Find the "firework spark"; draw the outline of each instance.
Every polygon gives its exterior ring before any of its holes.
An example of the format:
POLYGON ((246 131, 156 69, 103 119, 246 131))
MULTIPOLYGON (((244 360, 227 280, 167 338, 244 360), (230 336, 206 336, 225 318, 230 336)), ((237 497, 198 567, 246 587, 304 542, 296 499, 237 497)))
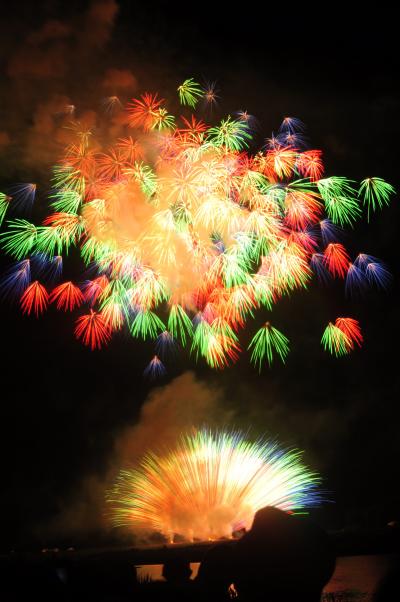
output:
POLYGON ((107 500, 111 507, 111 518, 114 525, 161 533, 172 542, 177 534, 186 539, 215 539, 221 537, 231 537, 234 531, 250 527, 256 511, 265 506, 275 506, 286 511, 295 511, 317 505, 322 500, 317 488, 321 479, 301 462, 302 453, 296 449, 284 450, 274 441, 261 440, 251 442, 238 432, 211 431, 203 429, 182 436, 175 447, 162 455, 150 452, 145 455, 137 469, 125 469, 120 472, 115 485, 107 494, 107 500))

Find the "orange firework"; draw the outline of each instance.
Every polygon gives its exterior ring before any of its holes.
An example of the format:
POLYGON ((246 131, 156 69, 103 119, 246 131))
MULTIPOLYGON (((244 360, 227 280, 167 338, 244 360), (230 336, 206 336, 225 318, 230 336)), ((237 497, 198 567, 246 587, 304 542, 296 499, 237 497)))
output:
POLYGON ((276 442, 261 440, 250 442, 238 432, 213 431, 202 429, 191 434, 183 435, 174 448, 161 455, 150 452, 145 455, 137 469, 126 469, 121 471, 113 488, 107 495, 107 500, 112 509, 111 516, 113 524, 139 531, 159 532, 171 541, 178 535, 188 540, 231 537, 233 532, 244 527, 249 528, 257 510, 265 506, 275 506, 286 511, 294 511, 317 505, 321 499, 316 488, 320 480, 316 474, 302 464, 299 450, 282 450, 276 442))

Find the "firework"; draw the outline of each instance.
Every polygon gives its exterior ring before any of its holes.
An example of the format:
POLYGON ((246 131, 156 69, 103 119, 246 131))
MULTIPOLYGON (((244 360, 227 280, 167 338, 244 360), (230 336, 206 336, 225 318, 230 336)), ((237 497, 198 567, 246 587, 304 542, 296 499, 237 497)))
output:
POLYGON ((171 337, 178 339, 179 337, 183 345, 186 345, 186 337, 192 336, 193 332, 193 326, 192 322, 181 305, 175 304, 170 307, 168 322, 168 329, 171 337))
POLYGON ((154 118, 164 100, 158 98, 158 94, 152 94, 146 93, 139 99, 135 99, 128 106, 128 124, 133 127, 137 126, 142 127, 146 131, 151 130, 155 122, 154 118))
POLYGON ((181 437, 175 448, 161 455, 151 452, 145 455, 138 468, 121 470, 115 485, 108 493, 107 500, 111 507, 111 518, 114 525, 134 529, 161 533, 172 542, 176 534, 188 540, 230 537, 234 531, 250 527, 256 511, 265 506, 275 506, 285 511, 299 511, 318 504, 322 500, 318 491, 319 477, 301 462, 302 453, 295 449, 283 450, 275 441, 261 440, 251 442, 238 432, 215 432, 205 429, 181 437))
POLYGON ((347 354, 351 348, 351 341, 345 333, 332 323, 330 322, 324 331, 321 342, 325 350, 327 350, 333 355, 339 356, 347 354))
POLYGON ((327 267, 330 273, 335 277, 344 278, 349 269, 350 265, 350 259, 348 254, 345 248, 342 244, 338 243, 329 243, 324 252, 324 255, 327 267))
POLYGON ((91 347, 92 350, 98 348, 107 343, 111 336, 111 332, 106 323, 102 315, 91 310, 90 309, 90 314, 82 316, 77 320, 75 331, 75 334, 78 339, 82 339, 83 344, 91 347))
POLYGON ((386 266, 378 259, 370 255, 361 253, 355 258, 354 264, 359 269, 370 285, 375 285, 379 288, 383 288, 384 289, 388 287, 392 278, 390 273, 386 266))
POLYGON ((363 203, 367 205, 368 209, 368 221, 370 216, 370 210, 375 211, 377 207, 381 208, 390 203, 390 195, 395 192, 394 188, 389 184, 380 178, 373 177, 375 178, 368 178, 362 181, 359 190, 359 196, 363 196, 363 203))
POLYGON ((31 280, 31 260, 25 259, 14 264, 3 277, 1 281, 1 289, 4 297, 8 297, 12 299, 19 299, 29 285, 31 280))
POLYGON ((178 348, 174 338, 169 331, 163 331, 157 338, 155 345, 156 357, 161 357, 161 359, 167 358, 171 357, 176 356, 178 348))
POLYGON ((219 98, 218 94, 219 90, 217 88, 217 82, 207 82, 204 89, 203 93, 204 103, 207 108, 211 111, 218 104, 217 99, 219 98))
POLYGON ((353 348, 356 343, 360 348, 363 341, 363 339, 358 321, 352 318, 344 318, 338 317, 335 322, 335 326, 338 328, 346 335, 350 342, 349 347, 353 348))
MULTIPOLYGON (((182 105, 190 105, 193 109, 196 105, 200 97, 204 96, 204 92, 199 84, 194 81, 192 77, 183 82, 177 89, 179 94, 180 101, 182 105)), ((208 90, 209 96, 210 94, 208 90)))
POLYGON ((268 322, 255 334, 248 348, 253 348, 251 360, 255 365, 258 365, 260 372, 265 359, 266 358, 269 364, 272 364, 274 353, 276 353, 281 359, 284 362, 289 350, 288 339, 268 322))
POLYGON ((336 241, 340 238, 341 229, 328 219, 324 219, 319 222, 319 225, 323 244, 327 246, 330 243, 336 241))
MULTIPOLYGON (((20 299, 24 313, 40 315, 50 303, 61 311, 77 312, 75 336, 91 349, 99 349, 124 327, 137 339, 154 339, 156 359, 163 364, 161 370, 146 369, 146 375, 162 374, 169 353, 184 347, 212 368, 221 369, 235 362, 241 352, 240 333, 262 311, 271 313, 281 298, 310 285, 314 276, 325 283, 342 278, 347 294, 373 287, 386 288, 391 280, 388 269, 377 259, 364 253, 352 258, 341 241, 342 228, 353 225, 365 209, 368 214, 387 205, 395 189, 378 177, 364 179, 359 187, 349 178, 325 175, 321 150, 307 148, 304 125, 295 117, 287 117, 262 150, 254 149, 254 136, 258 128, 256 119, 246 111, 235 111, 216 124, 209 124, 192 113, 197 104, 212 107, 217 96, 215 82, 202 87, 189 77, 177 88, 184 115, 178 119, 170 114, 165 100, 156 93, 147 92, 129 102, 124 112, 117 97, 105 99, 101 119, 112 119, 118 109, 120 125, 117 139, 107 144, 92 126, 79 121, 72 112, 66 118, 66 150, 53 170, 49 200, 50 212, 39 225, 19 216, 10 218, 0 240, 3 250, 15 260, 1 281, 4 296, 20 299), (80 252, 84 277, 60 282, 65 263, 74 248, 80 252)), ((288 339, 272 326, 264 326, 250 338, 251 362, 259 369, 272 364, 275 357, 284 361, 289 350, 288 339)), ((19 184, 0 194, 0 223, 9 208, 25 211, 37 195, 36 184, 19 184)), ((330 328, 322 344, 338 356, 353 349, 342 340, 346 333, 330 328)), ((149 366, 160 366, 153 356, 149 366)))
POLYGON ((11 199, 12 198, 3 193, 0 193, 0 226, 2 223, 10 203, 11 199))
POLYGON ((345 283, 345 289, 347 293, 351 295, 356 292, 363 292, 365 288, 366 282, 366 276, 364 272, 354 263, 349 263, 346 276, 345 283))
POLYGON ((363 339, 358 321, 352 318, 346 317, 347 318, 340 317, 336 319, 335 324, 329 323, 324 332, 321 341, 324 349, 329 351, 332 355, 339 356, 346 355, 354 349, 355 344, 361 347, 363 339))
POLYGON ((35 225, 23 219, 17 219, 8 221, 9 227, 8 231, 2 234, 3 243, 5 251, 7 252, 16 259, 21 259, 26 257, 33 250, 34 244, 37 239, 37 233, 38 231, 35 225))
POLYGON ((101 102, 102 107, 104 111, 110 115, 114 115, 117 112, 123 108, 121 102, 118 97, 115 94, 114 96, 110 96, 103 99, 101 102))
POLYGON ((221 121, 220 125, 209 129, 210 142, 216 147, 224 147, 231 151, 239 151, 249 146, 248 142, 252 137, 248 129, 246 122, 239 120, 235 120, 228 116, 228 118, 221 121))
POLYGON ((83 295, 79 287, 78 287, 71 282, 66 282, 53 289, 50 298, 50 302, 55 302, 57 309, 67 311, 71 311, 78 307, 83 303, 84 299, 83 295))
POLYGON ((148 365, 144 371, 144 375, 151 380, 164 376, 166 374, 166 370, 161 360, 155 355, 148 365))
POLYGON ((323 179, 317 181, 317 186, 320 194, 325 203, 325 209, 327 214, 331 221, 341 226, 352 225, 361 214, 361 210, 357 198, 357 192, 352 186, 352 182, 344 177, 332 177, 323 179))
POLYGON ((32 206, 35 199, 36 189, 36 184, 32 183, 17 184, 9 188, 9 194, 12 199, 14 207, 18 208, 22 210, 30 210, 32 206))
POLYGON ((47 308, 49 297, 48 293, 45 287, 38 281, 35 281, 27 287, 25 291, 21 297, 21 306, 23 313, 29 314, 33 312, 36 316, 44 312, 43 311, 47 308))

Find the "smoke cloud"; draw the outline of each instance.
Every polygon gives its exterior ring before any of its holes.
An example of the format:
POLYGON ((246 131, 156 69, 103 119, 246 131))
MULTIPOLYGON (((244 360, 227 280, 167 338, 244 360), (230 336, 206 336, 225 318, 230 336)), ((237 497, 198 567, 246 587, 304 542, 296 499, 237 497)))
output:
POLYGON ((219 388, 201 381, 197 379, 193 372, 186 372, 166 386, 151 392, 142 408, 138 424, 123 431, 117 437, 115 447, 115 456, 119 466, 134 462, 148 449, 165 449, 174 445, 181 433, 193 427, 199 427, 205 424, 212 426, 222 426, 230 422, 233 412, 222 409, 222 403, 223 391, 219 388))
MULTIPOLYGON (((162 450, 173 446, 182 433, 196 427, 206 426, 221 427, 232 422, 234 415, 234 411, 224 409, 222 401, 223 391, 218 387, 200 380, 191 372, 186 372, 167 385, 151 391, 142 406, 138 422, 119 431, 115 435, 113 449, 110 450, 110 459, 102 474, 91 474, 84 477, 71 498, 59 502, 59 511, 53 520, 39 526, 38 531, 41 538, 85 538, 99 532, 106 533, 110 531, 110 526, 105 499, 106 492, 112 485, 116 476, 122 467, 134 467, 148 450, 162 450)), ((127 540, 131 543, 135 540, 134 534, 126 533, 127 540)))
POLYGON ((135 76, 128 70, 108 69, 104 64, 103 53, 112 35, 115 20, 119 9, 115 0, 94 0, 83 14, 62 20, 49 19, 32 31, 21 32, 20 43, 4 48, 6 78, 2 90, 4 109, 0 115, 0 154, 7 146, 7 153, 4 157, 5 172, 12 178, 14 173, 20 174, 26 172, 26 178, 45 175, 49 166, 58 160, 63 148, 62 130, 68 121, 80 121, 82 117, 74 106, 99 106, 102 92, 116 94, 122 91, 130 93, 136 86, 135 76))

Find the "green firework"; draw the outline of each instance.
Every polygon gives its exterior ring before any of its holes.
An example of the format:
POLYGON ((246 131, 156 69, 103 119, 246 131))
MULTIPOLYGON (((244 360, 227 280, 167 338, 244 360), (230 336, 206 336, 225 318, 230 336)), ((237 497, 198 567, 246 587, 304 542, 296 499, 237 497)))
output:
POLYGON ((329 323, 324 332, 321 341, 321 343, 325 350, 327 350, 333 355, 337 357, 348 354, 351 349, 351 342, 349 338, 342 330, 336 327, 333 323, 329 323))
POLYGON ((317 186, 325 204, 326 213, 333 223, 343 226, 348 225, 353 225, 354 221, 360 217, 361 211, 357 196, 357 191, 351 186, 352 181, 344 177, 339 177, 333 176, 328 178, 322 179, 317 182, 317 186))
POLYGON ((220 147, 225 147, 229 150, 234 151, 239 151, 249 146, 248 141, 252 139, 252 137, 248 130, 247 125, 243 122, 237 121, 228 116, 227 119, 222 120, 220 125, 209 129, 208 132, 210 138, 210 142, 215 146, 220 147))
POLYGON ((179 98, 182 105, 187 105, 193 108, 195 107, 198 101, 204 94, 204 93, 200 85, 191 78, 189 78, 182 83, 178 88, 179 98))
POLYGON ((253 348, 251 356, 251 361, 256 367, 257 365, 260 373, 264 360, 266 359, 269 365, 272 365, 275 353, 279 356, 283 363, 289 351, 289 339, 275 328, 267 321, 261 329, 259 329, 251 341, 248 348, 249 349, 253 348))
POLYGON ((368 178, 362 181, 359 190, 359 196, 362 196, 364 205, 367 205, 368 221, 370 216, 370 211, 376 211, 377 208, 381 209, 385 205, 389 205, 390 201, 390 195, 395 193, 394 187, 380 178, 374 177, 372 178, 368 178))
POLYGON ((168 329, 172 336, 176 339, 180 338, 182 345, 186 345, 186 337, 190 338, 193 334, 193 328, 192 323, 182 306, 178 304, 173 304, 170 309, 168 320, 168 329))

